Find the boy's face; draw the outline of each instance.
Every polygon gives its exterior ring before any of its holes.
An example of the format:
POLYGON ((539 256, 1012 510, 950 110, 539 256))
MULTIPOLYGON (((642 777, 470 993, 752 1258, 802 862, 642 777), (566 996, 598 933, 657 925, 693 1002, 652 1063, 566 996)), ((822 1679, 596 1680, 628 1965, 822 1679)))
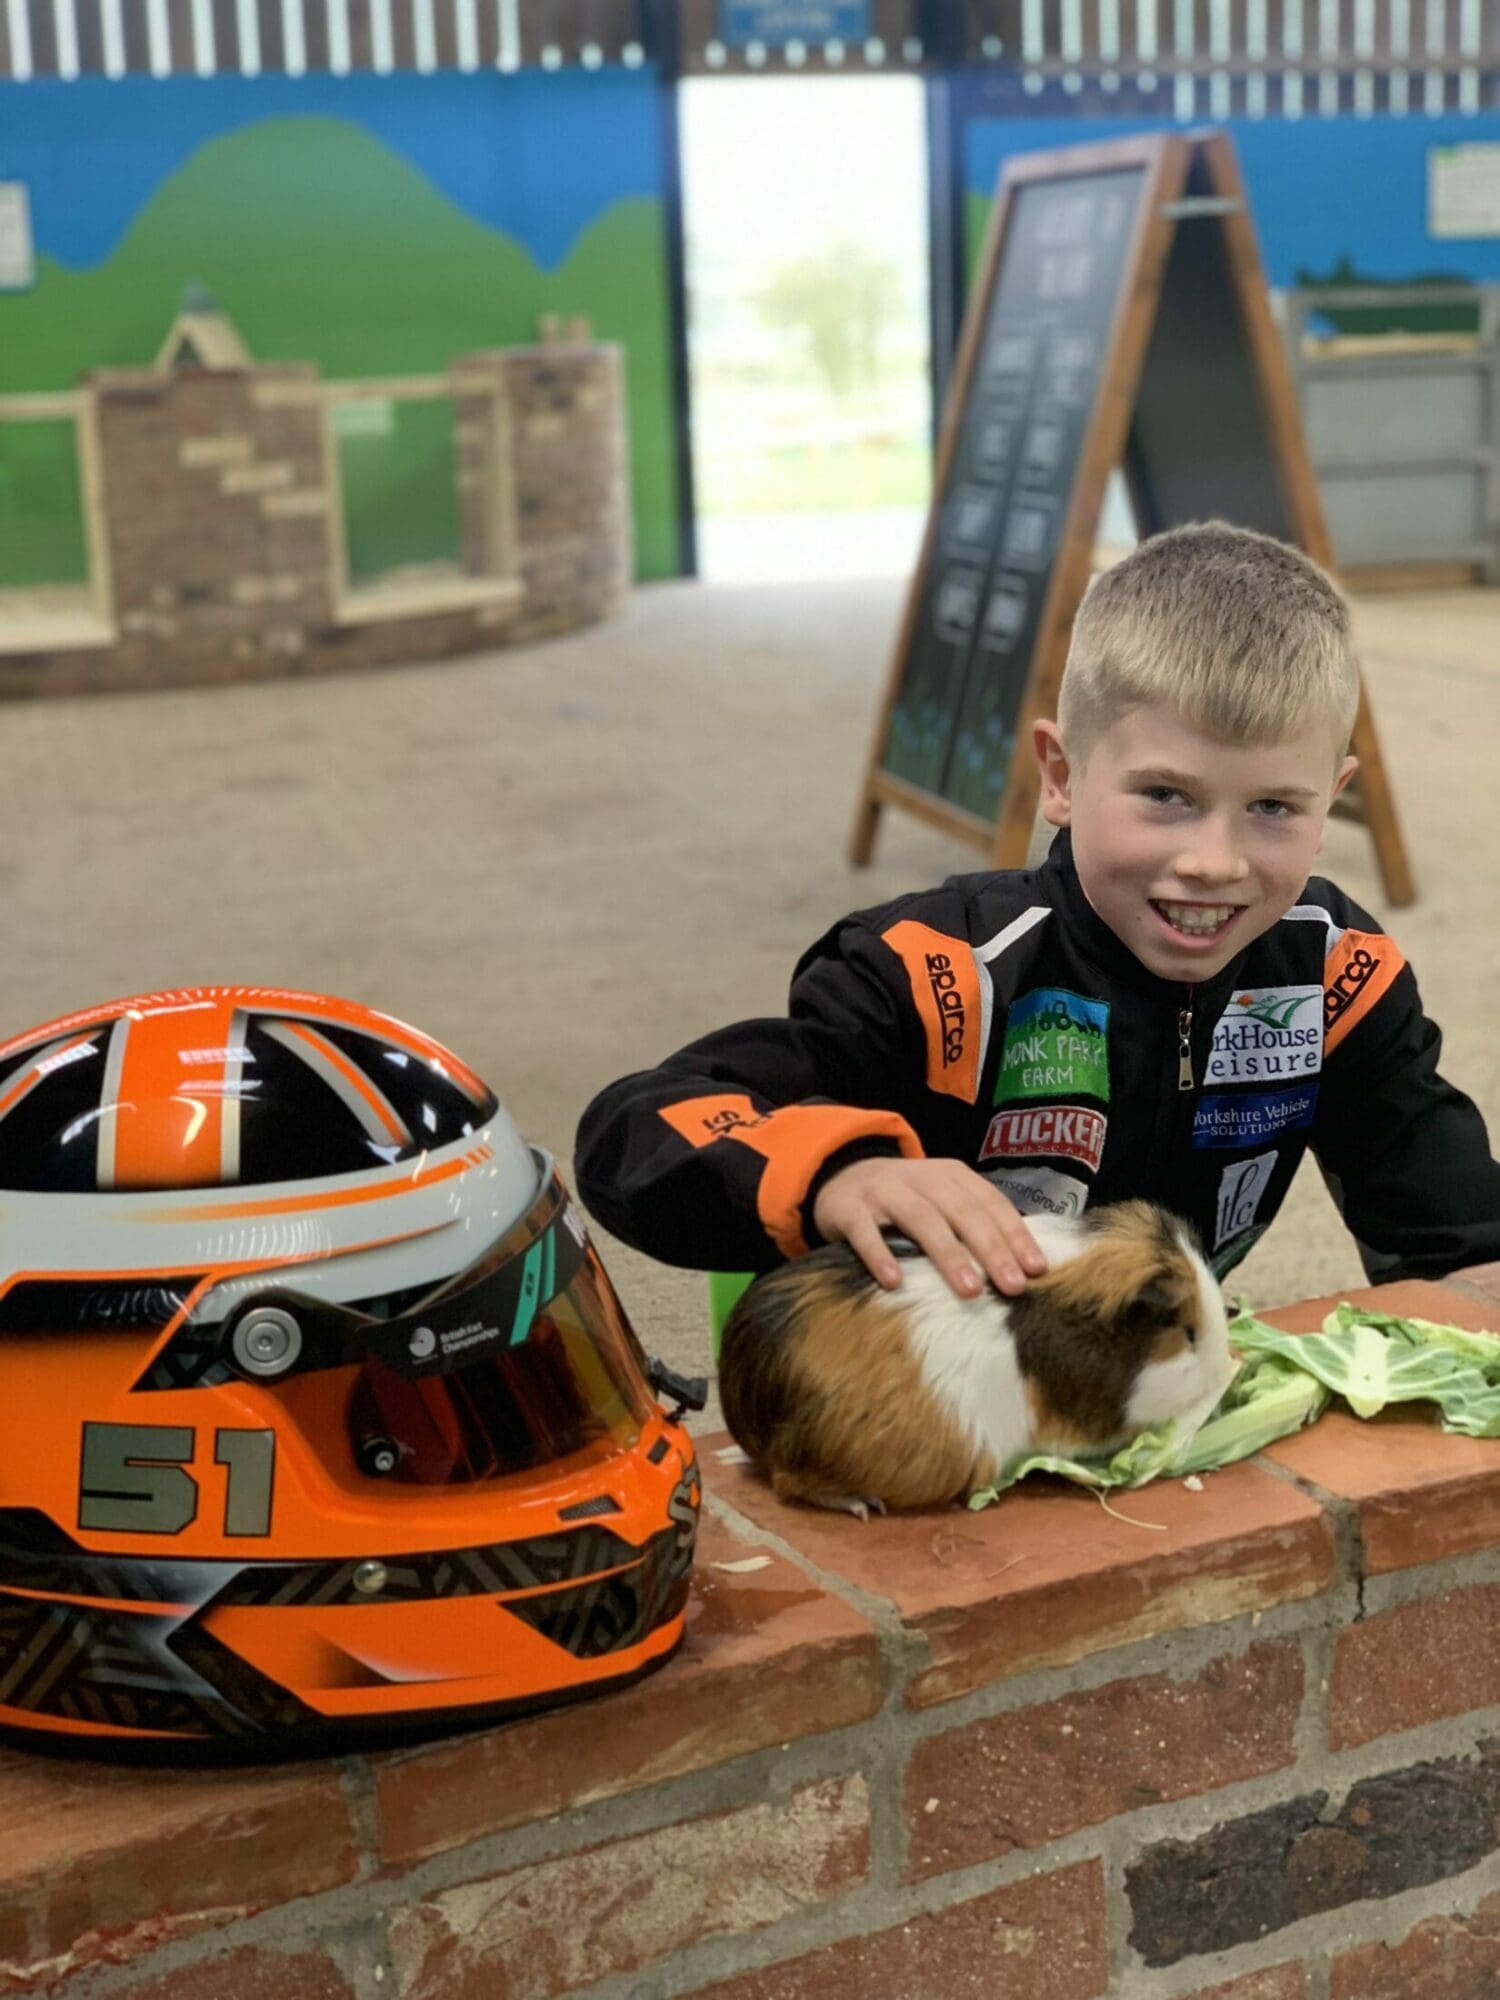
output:
POLYGON ((1130 711, 1094 743, 1081 769, 1070 764, 1055 722, 1038 723, 1035 742, 1043 773, 1043 813, 1051 824, 1071 826, 1074 857, 1082 887, 1093 909, 1149 970, 1166 979, 1191 983, 1209 979, 1293 906, 1311 871, 1329 806, 1357 767, 1355 758, 1336 759, 1331 727, 1317 724, 1268 746, 1231 746, 1204 734, 1168 707, 1147 704, 1130 711))

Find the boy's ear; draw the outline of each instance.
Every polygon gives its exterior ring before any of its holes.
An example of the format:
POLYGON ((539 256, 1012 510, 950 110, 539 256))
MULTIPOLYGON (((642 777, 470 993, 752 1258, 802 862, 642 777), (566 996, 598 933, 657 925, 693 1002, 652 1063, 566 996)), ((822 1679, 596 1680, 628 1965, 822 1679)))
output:
POLYGON ((1034 725, 1033 742, 1041 773, 1041 793, 1040 808, 1046 821, 1057 828, 1069 825, 1071 808, 1071 767, 1056 721, 1040 720, 1034 725))
POLYGON ((1346 756, 1336 777, 1330 797, 1330 805, 1343 791, 1358 770, 1359 764, 1358 758, 1352 755, 1346 756))

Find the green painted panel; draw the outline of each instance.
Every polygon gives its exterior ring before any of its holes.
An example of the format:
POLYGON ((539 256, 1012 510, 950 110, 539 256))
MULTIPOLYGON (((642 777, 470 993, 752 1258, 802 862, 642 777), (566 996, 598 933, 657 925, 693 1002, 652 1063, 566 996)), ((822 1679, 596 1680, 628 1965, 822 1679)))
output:
POLYGON ((43 422, 0 423, 0 588, 72 583, 86 581, 87 571, 74 423, 51 420, 43 422))
MULTIPOLYGON (((205 285, 236 324, 256 359, 315 361, 328 378, 436 372, 465 350, 532 343, 539 314, 585 315, 598 339, 620 342, 625 352, 638 574, 649 577, 676 573, 676 537, 667 276, 661 205, 652 198, 621 200, 589 227, 557 270, 544 271, 514 239, 464 214, 408 163, 356 124, 330 118, 277 118, 234 131, 203 146, 157 189, 109 259, 93 270, 71 271, 41 256, 34 290, 0 300, 0 392, 72 387, 87 368, 150 364, 191 280, 205 285)), ((406 506, 415 490, 435 491, 431 460, 424 475, 409 464, 386 484, 384 506, 406 506)), ((395 529, 378 525, 378 481, 360 498, 362 546, 375 550, 395 529)))

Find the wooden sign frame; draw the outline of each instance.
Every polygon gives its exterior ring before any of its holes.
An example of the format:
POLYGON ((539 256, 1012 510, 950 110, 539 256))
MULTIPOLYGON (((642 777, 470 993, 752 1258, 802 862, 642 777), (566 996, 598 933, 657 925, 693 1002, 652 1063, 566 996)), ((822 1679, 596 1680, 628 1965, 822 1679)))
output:
MULTIPOLYGON (((1227 132, 1138 134, 1118 141, 1013 156, 1004 167, 979 269, 968 306, 938 441, 932 502, 916 569, 907 594, 852 830, 849 859, 859 867, 870 862, 882 808, 895 805, 985 851, 995 867, 1023 866, 1035 821, 1040 778, 1029 740, 1036 720, 1054 716, 1074 616, 1092 572, 1098 523, 1110 472, 1122 467, 1143 536, 1173 523, 1154 517, 1132 431, 1172 252, 1182 228, 1217 231, 1230 308, 1238 322, 1271 479, 1289 539, 1330 570, 1332 551, 1280 335, 1275 327, 1244 187, 1227 132), (1142 189, 1030 653, 1009 764, 993 821, 884 768, 884 758, 942 530, 943 511, 1018 196, 1027 186, 1142 168, 1142 189)), ((1361 764, 1345 811, 1370 831, 1386 895, 1393 906, 1411 902, 1415 890, 1364 682, 1351 745, 1361 764)), ((971 657, 961 681, 965 689, 981 665, 971 657)), ((1216 509, 1234 519, 1232 504, 1216 509)))

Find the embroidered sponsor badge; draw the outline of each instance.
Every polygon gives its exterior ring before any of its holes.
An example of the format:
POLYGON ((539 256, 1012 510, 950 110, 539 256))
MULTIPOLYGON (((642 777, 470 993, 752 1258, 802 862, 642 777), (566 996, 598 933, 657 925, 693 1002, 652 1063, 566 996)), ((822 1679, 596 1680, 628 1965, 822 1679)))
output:
POLYGON ((1027 1168, 998 1169, 987 1173, 985 1178, 1006 1196, 1022 1215, 1046 1214, 1063 1217, 1075 1217, 1083 1212, 1091 1192, 1086 1183, 1072 1176, 1043 1165, 1027 1168))
POLYGON ((1219 1187, 1213 1249, 1217 1252, 1234 1237, 1250 1229, 1255 1222, 1259 1205, 1275 1169, 1279 1155, 1273 1150, 1245 1160, 1232 1163, 1222 1170, 1219 1187))
POLYGON ((1107 1121, 1101 1113, 1084 1107, 1051 1106, 999 1111, 989 1125, 980 1155, 981 1160, 1009 1157, 1058 1157, 1076 1160, 1097 1172, 1103 1151, 1107 1121))
POLYGON ((1324 977, 1325 1049, 1330 1055, 1346 1035, 1358 1024, 1388 989, 1404 965, 1404 956, 1392 940, 1383 935, 1346 930, 1326 957, 1324 977))
POLYGON ((979 1076, 981 1009, 979 974, 972 950, 966 943, 912 920, 902 920, 883 934, 883 941, 901 958, 909 981, 914 1005, 923 1026, 928 1055, 927 1084, 930 1090, 973 1104, 977 1098, 979 1076))
POLYGON ((1194 1119, 1192 1141, 1194 1148, 1242 1148, 1265 1143, 1286 1132, 1308 1126, 1313 1120, 1318 1090, 1316 1081, 1301 1087, 1279 1091, 1204 1095, 1199 1101, 1194 1119))
POLYGON ((1082 997, 1066 990, 1046 988, 1027 992, 1011 1004, 1007 1014, 1003 1052, 993 1100, 996 1105, 1020 1099, 1081 1094, 1109 1101, 1108 1036, 1109 1003, 1082 997))
POLYGON ((1251 989, 1233 994, 1215 1026, 1205 1077, 1209 1083, 1285 1080, 1319 1072, 1323 1060, 1323 988, 1317 984, 1251 989))

